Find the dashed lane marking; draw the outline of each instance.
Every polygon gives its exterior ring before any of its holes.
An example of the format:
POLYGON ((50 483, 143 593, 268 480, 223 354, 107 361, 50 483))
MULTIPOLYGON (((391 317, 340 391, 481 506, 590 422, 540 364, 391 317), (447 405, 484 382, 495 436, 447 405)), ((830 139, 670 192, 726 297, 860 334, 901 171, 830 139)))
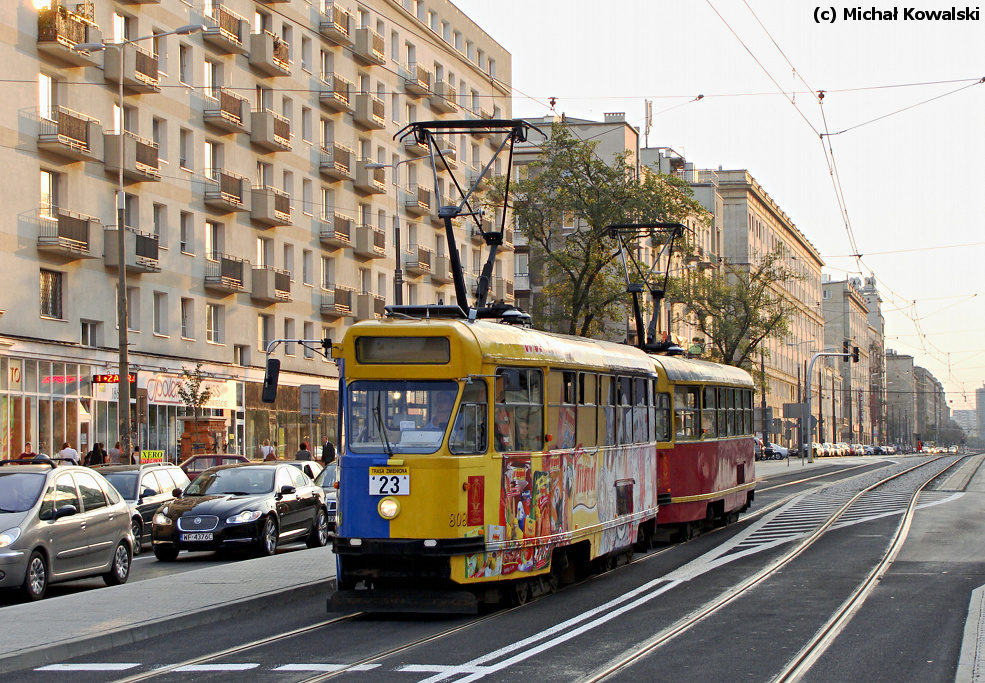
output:
POLYGON ((49 671, 66 672, 89 671, 122 671, 134 668, 141 665, 138 663, 103 663, 95 662, 93 663, 80 663, 74 664, 68 663, 54 664, 38 667, 35 671, 49 671))

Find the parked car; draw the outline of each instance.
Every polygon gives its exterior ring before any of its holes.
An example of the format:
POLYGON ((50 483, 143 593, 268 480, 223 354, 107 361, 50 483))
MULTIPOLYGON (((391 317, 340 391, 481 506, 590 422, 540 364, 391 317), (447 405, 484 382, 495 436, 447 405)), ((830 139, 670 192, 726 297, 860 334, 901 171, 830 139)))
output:
POLYGON ((312 460, 280 460, 279 462, 295 467, 301 470, 313 480, 317 478, 323 468, 320 462, 312 460))
POLYGON ((0 461, 0 588, 21 588, 29 600, 41 600, 50 584, 98 575, 109 585, 126 583, 130 573, 133 543, 128 506, 116 489, 98 473, 88 468, 48 461, 38 464, 12 464, 19 461, 0 461))
POLYGON ((775 443, 771 443, 765 448, 771 450, 774 459, 786 459, 790 454, 790 450, 782 445, 775 443))
POLYGON ((242 455, 226 454, 198 454, 192 456, 180 463, 179 467, 183 470, 188 478, 192 481, 201 473, 210 468, 223 465, 239 463, 248 463, 249 459, 242 455))
POLYGON ((153 543, 155 556, 162 561, 174 561, 181 550, 204 551, 223 549, 249 549, 259 556, 273 556, 279 543, 305 539, 309 547, 323 547, 328 541, 328 515, 323 491, 302 470, 285 463, 271 462, 225 465, 208 469, 186 487, 181 497, 163 505, 153 518, 153 543))
POLYGON ((336 527, 337 509, 337 493, 336 482, 337 474, 336 463, 327 464, 314 480, 317 485, 321 486, 325 495, 328 514, 329 528, 333 533, 336 527))
POLYGON ((166 463, 149 463, 141 465, 114 465, 98 466, 98 470, 118 491, 130 507, 131 528, 134 539, 133 555, 140 555, 143 542, 150 542, 153 515, 162 504, 173 499, 173 490, 184 489, 190 482, 184 471, 175 465, 166 463))

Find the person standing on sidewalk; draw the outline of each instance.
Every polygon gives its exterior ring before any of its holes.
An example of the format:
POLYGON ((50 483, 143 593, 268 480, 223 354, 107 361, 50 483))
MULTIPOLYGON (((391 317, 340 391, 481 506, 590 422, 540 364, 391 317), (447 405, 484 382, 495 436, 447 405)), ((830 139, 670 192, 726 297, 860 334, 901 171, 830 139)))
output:
POLYGON ((80 465, 79 455, 77 450, 73 448, 69 442, 65 441, 62 446, 62 449, 59 451, 58 456, 63 459, 67 459, 72 461, 76 465, 80 465))
POLYGON ((264 439, 260 448, 260 454, 263 460, 266 461, 276 460, 276 456, 274 453, 274 448, 270 444, 269 439, 264 439))
POLYGON ((303 441, 300 444, 300 448, 296 454, 295 457, 296 460, 312 460, 312 455, 308 448, 308 444, 303 441))

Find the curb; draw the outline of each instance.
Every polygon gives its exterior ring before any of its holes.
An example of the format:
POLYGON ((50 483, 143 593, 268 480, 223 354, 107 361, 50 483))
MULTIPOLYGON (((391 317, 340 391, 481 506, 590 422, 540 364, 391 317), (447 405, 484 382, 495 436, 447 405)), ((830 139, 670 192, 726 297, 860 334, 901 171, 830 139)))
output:
POLYGON ((256 612, 257 608, 274 596, 281 602, 294 602, 310 598, 313 591, 335 585, 335 576, 283 589, 269 591, 231 602, 206 608, 198 611, 170 616, 152 622, 124 626, 117 629, 86 636, 77 640, 52 643, 0 656, 0 673, 8 673, 98 652, 144 640, 175 631, 178 625, 182 629, 213 623, 256 612))

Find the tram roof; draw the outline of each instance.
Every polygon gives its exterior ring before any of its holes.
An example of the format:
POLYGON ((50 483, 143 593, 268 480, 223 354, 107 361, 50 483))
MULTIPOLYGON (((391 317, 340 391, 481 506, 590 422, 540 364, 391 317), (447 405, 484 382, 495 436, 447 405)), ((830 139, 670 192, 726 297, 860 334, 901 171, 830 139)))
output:
POLYGON ((754 384, 752 379, 746 371, 740 368, 696 359, 688 359, 670 356, 653 356, 653 361, 664 369, 669 380, 677 382, 704 382, 734 384, 752 388, 754 384))

